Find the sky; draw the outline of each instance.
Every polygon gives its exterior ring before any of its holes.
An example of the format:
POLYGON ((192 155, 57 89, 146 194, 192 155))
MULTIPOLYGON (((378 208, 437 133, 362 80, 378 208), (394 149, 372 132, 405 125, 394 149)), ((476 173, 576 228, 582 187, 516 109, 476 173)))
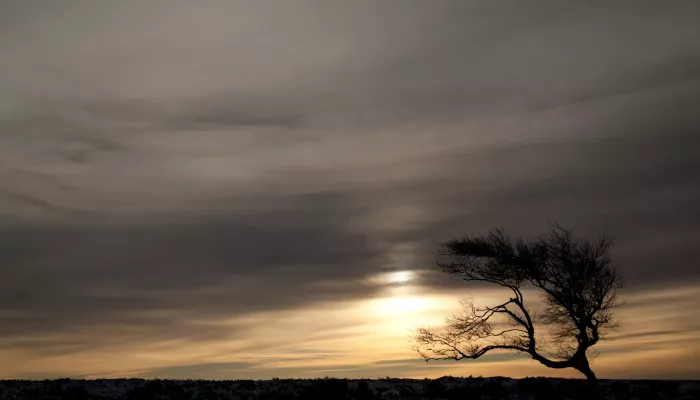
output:
POLYGON ((425 363, 411 349, 410 332, 422 326, 439 326, 466 295, 490 305, 507 295, 490 287, 474 286, 434 271, 433 254, 443 240, 499 227, 518 237, 543 234, 557 221, 583 237, 614 236, 613 264, 626 281, 617 313, 621 324, 592 365, 599 378, 700 379, 700 267, 700 47, 700 4, 694 1, 561 2, 557 1, 155 1, 66 1, 58 2, 0 1, 0 360, 0 378, 135 377, 235 379, 289 377, 578 376, 575 371, 548 370, 531 359, 498 353, 474 361, 425 363))

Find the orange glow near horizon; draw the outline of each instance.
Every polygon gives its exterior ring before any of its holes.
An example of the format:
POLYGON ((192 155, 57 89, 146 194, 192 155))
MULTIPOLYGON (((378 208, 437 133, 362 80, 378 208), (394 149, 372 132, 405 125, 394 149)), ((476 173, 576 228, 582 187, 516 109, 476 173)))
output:
MULTIPOLYGON (((446 317, 459 310, 460 292, 426 293, 410 273, 393 275, 382 295, 376 298, 339 304, 331 302, 319 303, 312 307, 290 311, 260 312, 236 321, 206 321, 213 326, 231 326, 231 336, 226 340, 188 340, 165 342, 147 341, 109 345, 56 355, 29 355, 21 351, 6 350, 0 355, 5 361, 0 368, 0 375, 5 378, 32 377, 39 372, 45 376, 126 377, 151 376, 165 378, 191 377, 216 379, 337 376, 342 377, 361 377, 392 376, 418 378, 448 375, 551 376, 578 377, 575 371, 550 370, 529 359, 501 355, 460 362, 424 363, 411 349, 410 336, 417 327, 441 325, 446 317)), ((698 369, 692 361, 700 350, 700 334, 689 325, 688 311, 676 306, 678 302, 692 301, 698 287, 688 287, 683 289, 634 293, 623 299, 629 304, 617 310, 623 326, 613 336, 621 339, 602 342, 598 347, 600 355, 593 364, 601 377, 643 378, 648 377, 689 378, 697 375, 698 369), (637 305, 643 299, 655 299, 654 305, 637 305), (664 326, 664 331, 655 332, 652 327, 664 326), (664 377, 660 375, 659 366, 663 366, 664 377), (624 351, 625 357, 617 356, 624 351)), ((499 301, 502 291, 481 289, 473 297, 479 302, 499 301)), ((89 333, 109 336, 108 329, 89 333)), ((65 339, 75 341, 79 336, 65 339)))

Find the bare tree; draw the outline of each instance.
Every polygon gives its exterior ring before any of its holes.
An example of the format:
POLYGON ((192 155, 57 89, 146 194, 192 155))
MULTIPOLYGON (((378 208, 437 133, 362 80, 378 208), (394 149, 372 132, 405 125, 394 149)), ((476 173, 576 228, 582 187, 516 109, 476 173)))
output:
POLYGON ((622 280, 611 267, 609 255, 611 240, 605 237, 593 242, 574 238, 570 230, 557 226, 547 235, 532 241, 512 240, 497 228, 486 235, 466 236, 445 243, 437 261, 439 270, 467 280, 499 285, 513 293, 508 300, 490 307, 477 308, 470 300, 463 301, 463 313, 447 319, 445 330, 419 329, 415 338, 417 351, 426 361, 443 359, 476 359, 493 350, 503 349, 527 354, 547 367, 559 369, 573 368, 585 375, 598 397, 600 392, 596 376, 590 367, 591 348, 602 339, 606 330, 615 326, 611 311, 616 305, 616 290, 622 287, 622 280), (524 288, 535 288, 541 292, 543 306, 533 311, 525 305, 523 294, 524 288))

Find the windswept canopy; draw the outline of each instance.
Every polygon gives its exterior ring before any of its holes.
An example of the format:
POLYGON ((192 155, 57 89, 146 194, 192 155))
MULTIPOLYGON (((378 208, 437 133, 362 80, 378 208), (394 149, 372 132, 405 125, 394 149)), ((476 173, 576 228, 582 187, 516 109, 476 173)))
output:
POLYGON ((575 368, 594 380, 586 352, 603 337, 605 329, 614 326, 611 310, 616 304, 616 290, 622 286, 622 280, 610 266, 609 251, 612 243, 609 238, 603 237, 594 242, 574 238, 571 231, 558 226, 547 235, 532 241, 513 240, 498 228, 485 236, 465 236, 445 243, 437 261, 440 270, 458 276, 467 281, 480 281, 499 285, 510 290, 514 296, 495 306, 478 308, 469 300, 463 302, 463 314, 448 318, 446 330, 440 331, 419 329, 416 339, 418 345, 416 349, 425 359, 477 359, 491 350, 500 349, 524 352, 548 367, 557 368, 575 368), (536 313, 525 305, 522 289, 529 286, 541 290, 544 307, 536 313), (549 326, 547 340, 535 327, 539 325, 549 326))

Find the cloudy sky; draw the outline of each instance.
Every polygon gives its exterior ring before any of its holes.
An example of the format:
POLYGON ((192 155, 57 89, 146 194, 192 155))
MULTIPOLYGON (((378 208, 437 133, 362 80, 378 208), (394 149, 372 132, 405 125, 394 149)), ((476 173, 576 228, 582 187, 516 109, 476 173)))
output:
POLYGON ((700 112, 700 5, 694 1, 581 2, 535 1, 131 1, 0 2, 0 360, 0 378, 145 376, 215 378, 431 376, 452 375, 577 375, 547 369, 530 360, 499 353, 473 362, 425 364, 411 349, 410 330, 440 323, 468 294, 485 303, 499 300, 502 293, 442 277, 433 270, 431 255, 440 241, 498 226, 516 235, 540 235, 555 221, 586 237, 606 233, 617 239, 612 258, 627 282, 616 340, 603 343, 594 365, 599 377, 700 378, 700 301, 700 112))

